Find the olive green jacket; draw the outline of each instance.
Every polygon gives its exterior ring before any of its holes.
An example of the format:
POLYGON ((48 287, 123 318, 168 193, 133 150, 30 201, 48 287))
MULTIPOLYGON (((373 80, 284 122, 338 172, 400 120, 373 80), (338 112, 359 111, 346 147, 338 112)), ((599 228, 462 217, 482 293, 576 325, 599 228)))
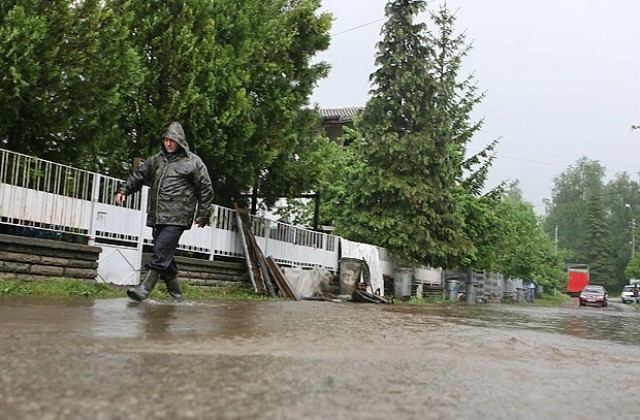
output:
POLYGON ((195 221, 198 225, 203 226, 209 224, 212 212, 213 194, 212 185, 207 168, 199 157, 190 151, 181 125, 173 121, 162 136, 175 140, 182 148, 175 154, 167 154, 163 147, 161 152, 148 158, 126 181, 120 185, 117 192, 128 195, 140 190, 143 185, 150 187, 147 212, 147 225, 151 227, 158 225, 178 225, 189 229, 195 221))

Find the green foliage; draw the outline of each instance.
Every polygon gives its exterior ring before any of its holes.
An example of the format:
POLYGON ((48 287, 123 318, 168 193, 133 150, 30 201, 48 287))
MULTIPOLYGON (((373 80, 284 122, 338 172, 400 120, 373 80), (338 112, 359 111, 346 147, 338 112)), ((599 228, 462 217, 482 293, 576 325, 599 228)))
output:
MULTIPOLYGON (((633 278, 637 279, 640 278, 640 255, 636 255, 634 259, 629 262, 625 269, 624 274, 627 279, 631 279, 633 278)), ((628 282, 626 282, 622 284, 626 284, 628 282)))
POLYGON ((306 106, 316 81, 328 73, 327 63, 312 63, 312 57, 329 45, 330 14, 317 13, 321 0, 269 0, 257 2, 246 0, 160 0, 142 1, 120 0, 14 0, 0 5, 0 55, 4 71, 0 74, 0 139, 8 149, 124 178, 129 170, 128 160, 135 156, 145 157, 159 150, 159 134, 169 121, 180 120, 191 145, 209 167, 219 203, 229 205, 233 201, 241 201, 254 186, 269 204, 282 196, 295 196, 315 189, 325 151, 317 130, 320 115, 306 106))
POLYGON ((559 233, 558 238, 558 249, 571 249, 576 263, 588 264, 587 257, 587 249, 590 245, 584 233, 587 229, 587 209, 585 202, 587 191, 592 188, 597 188, 601 191, 605 169, 598 162, 590 161, 584 156, 555 179, 551 202, 547 204, 547 216, 545 222, 545 230, 552 235, 556 226, 559 233))
POLYGON ((542 221, 535 213, 532 205, 523 201, 516 185, 512 185, 503 198, 499 200, 486 200, 481 213, 485 222, 484 234, 479 246, 477 261, 473 266, 502 274, 507 278, 520 278, 524 280, 534 280, 539 284, 549 288, 560 287, 563 283, 566 275, 562 270, 563 255, 555 253, 555 244, 543 229, 542 221))
POLYGON ((72 1, 68 0, 17 0, 12 7, 1 9, 0 22, 0 54, 4 70, 0 76, 0 135, 9 149, 47 159, 91 169, 100 167, 122 148, 123 129, 118 124, 124 109, 122 98, 140 79, 139 61, 126 41, 126 18, 103 8, 99 0, 72 1))
POLYGON ((210 170, 217 202, 225 205, 246 200, 245 194, 254 187, 269 204, 282 196, 294 196, 312 189, 322 153, 316 128, 319 123, 318 114, 304 109, 316 81, 327 73, 327 67, 325 63, 310 64, 311 59, 319 50, 328 48, 330 19, 327 14, 315 15, 320 2, 316 0, 303 0, 292 3, 287 0, 254 1, 222 0, 214 2, 208 0, 131 2, 135 19, 131 30, 135 47, 145 59, 146 76, 137 95, 130 104, 129 131, 134 134, 134 152, 146 156, 158 149, 158 133, 163 124, 171 120, 181 121, 191 144, 210 170))
MULTIPOLYGON (((323 149, 325 153, 323 157, 323 164, 317 178, 319 186, 320 199, 319 224, 323 225, 334 226, 336 220, 342 219, 346 208, 345 204, 349 197, 350 191, 348 183, 361 165, 352 148, 347 146, 343 147, 333 142, 323 141, 323 149)), ((292 223, 302 226, 312 227, 316 201, 306 198, 288 200, 285 206, 278 210, 278 215, 292 223)), ((357 134, 352 130, 347 128, 344 138, 348 139, 357 134)), ((334 233, 340 235, 339 227, 334 233)))
POLYGON ((450 266, 465 250, 465 241, 461 236, 462 218, 456 207, 456 195, 461 192, 452 185, 446 185, 445 173, 452 168, 443 167, 434 162, 433 143, 426 138, 426 134, 405 135, 387 134, 377 139, 375 144, 362 143, 357 154, 368 164, 356 173, 351 183, 351 194, 348 198, 347 207, 349 211, 342 220, 340 231, 353 240, 377 244, 388 249, 400 262, 429 264, 433 266, 450 266))
POLYGON ((547 202, 547 216, 545 222, 545 230, 551 235, 558 235, 558 248, 570 256, 565 262, 588 264, 590 268, 591 282, 601 284, 611 289, 616 289, 629 282, 625 272, 631 254, 630 241, 632 234, 630 227, 640 203, 640 189, 637 181, 632 181, 626 173, 617 174, 615 178, 605 185, 604 180, 605 169, 600 163, 583 157, 554 180, 554 187, 551 200, 547 202))
POLYGON ((471 215, 474 197, 483 187, 489 162, 484 161, 489 151, 465 161, 465 146, 481 125, 470 123, 470 112, 482 98, 476 92, 471 78, 458 81, 461 61, 468 51, 463 35, 453 36, 454 18, 445 7, 430 15, 435 30, 430 30, 425 23, 414 23, 415 15, 426 8, 426 1, 397 0, 388 2, 385 10, 387 18, 376 58, 377 70, 370 76, 374 87, 361 119, 355 123, 360 137, 353 142, 354 152, 361 164, 348 181, 349 192, 344 201, 345 209, 336 220, 339 232, 353 240, 372 243, 387 248, 399 262, 448 267, 469 263, 475 246, 470 238, 479 233, 469 231, 464 218, 471 215), (477 166, 481 169, 465 182, 464 171, 477 166))
POLYGON ((586 237, 583 243, 588 244, 586 252, 586 257, 589 262, 590 278, 590 282, 602 285, 609 288, 613 288, 615 284, 613 277, 613 271, 611 253, 611 242, 608 221, 606 217, 602 194, 602 188, 597 188, 600 186, 596 186, 588 190, 585 198, 587 214, 587 228, 583 233, 586 237))
POLYGON ((618 173, 605 187, 603 194, 607 211, 607 216, 611 240, 612 251, 613 277, 616 282, 617 289, 628 283, 629 276, 625 275, 625 270, 630 261, 631 253, 632 237, 637 232, 632 227, 632 220, 638 220, 638 211, 640 207, 640 184, 636 181, 632 180, 627 173, 618 173))

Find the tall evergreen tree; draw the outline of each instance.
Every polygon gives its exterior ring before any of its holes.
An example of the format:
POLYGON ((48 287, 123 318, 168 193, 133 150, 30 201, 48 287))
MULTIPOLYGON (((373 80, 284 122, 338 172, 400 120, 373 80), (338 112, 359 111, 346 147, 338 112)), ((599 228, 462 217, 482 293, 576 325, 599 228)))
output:
POLYGON ((545 229, 551 236, 557 232, 558 248, 571 251, 573 261, 566 261, 574 263, 588 264, 587 249, 591 244, 587 241, 584 233, 588 228, 587 208, 586 203, 587 192, 591 189, 597 189, 601 191, 605 173, 605 169, 599 162, 590 160, 583 156, 577 162, 554 179, 554 186, 552 190, 552 198, 547 204, 547 215, 545 219, 545 229))
POLYGON ((585 255, 585 260, 589 266, 590 270, 590 281, 611 288, 616 284, 613 274, 613 269, 611 249, 611 241, 609 227, 607 222, 602 192, 604 189, 597 185, 586 191, 585 203, 586 207, 586 228, 583 234, 583 243, 586 244, 585 255))
POLYGON ((583 157, 554 180, 554 187, 551 200, 547 204, 547 216, 545 220, 545 229, 551 234, 557 231, 558 249, 569 251, 569 259, 565 262, 587 264, 590 268, 592 281, 611 287, 618 283, 614 275, 611 234, 611 215, 624 210, 623 197, 609 196, 610 190, 604 188, 605 168, 598 162, 583 157))
MULTIPOLYGON (((621 289, 623 285, 628 283, 629 279, 625 274, 625 270, 631 259, 632 251, 632 242, 639 242, 632 237, 637 235, 637 227, 633 228, 632 223, 640 221, 640 185, 637 180, 632 180, 628 174, 623 172, 616 175, 606 186, 603 194, 606 211, 609 216, 609 227, 612 246, 612 261, 614 273, 613 277, 616 283, 616 289, 621 289)), ((637 251, 632 253, 638 255, 637 251)))
MULTIPOLYGON (((386 247, 401 261, 448 267, 466 262, 473 246, 465 232, 465 215, 459 205, 469 194, 472 181, 466 190, 463 184, 464 146, 481 124, 469 123, 469 114, 479 99, 468 79, 459 83, 460 61, 467 51, 463 37, 452 36, 454 19, 445 7, 430 15, 436 31, 429 31, 425 23, 414 23, 415 16, 426 8, 426 2, 418 0, 392 0, 386 6, 387 21, 383 27, 376 60, 378 67, 371 77, 373 89, 357 127, 362 137, 355 145, 363 167, 354 176, 351 195, 347 205, 349 212, 339 226, 339 231, 349 237, 386 247)), ((475 164, 482 158, 476 157, 475 164)))

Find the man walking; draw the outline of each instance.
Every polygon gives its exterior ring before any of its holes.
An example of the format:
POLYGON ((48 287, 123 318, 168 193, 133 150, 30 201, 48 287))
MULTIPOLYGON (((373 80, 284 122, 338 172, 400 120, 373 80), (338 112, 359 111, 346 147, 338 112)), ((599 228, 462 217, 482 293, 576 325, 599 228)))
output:
POLYGON ((195 224, 199 227, 204 227, 209 223, 212 211, 213 193, 212 185, 207 168, 199 157, 190 151, 182 125, 177 122, 172 122, 165 131, 162 137, 161 151, 148 159, 120 186, 115 194, 116 205, 122 205, 126 196, 138 191, 144 186, 150 187, 147 211, 147 225, 153 229, 154 244, 152 257, 147 265, 148 271, 140 287, 127 289, 127 294, 131 299, 142 301, 147 299, 159 279, 165 281, 167 289, 174 301, 182 301, 182 295, 175 258, 176 249, 183 232, 195 224))

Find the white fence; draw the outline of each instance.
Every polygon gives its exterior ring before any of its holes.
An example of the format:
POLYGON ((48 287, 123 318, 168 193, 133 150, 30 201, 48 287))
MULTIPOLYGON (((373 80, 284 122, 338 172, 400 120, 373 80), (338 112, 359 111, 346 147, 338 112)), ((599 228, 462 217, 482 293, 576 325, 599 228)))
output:
MULTIPOLYGON (((141 267, 143 245, 152 244, 152 231, 146 225, 146 208, 148 188, 129 196, 122 207, 114 205, 114 193, 122 180, 0 149, 0 222, 7 225, 57 232, 67 232, 87 237, 89 243, 100 246, 103 250, 100 256, 97 280, 117 284, 137 284, 141 267)), ((308 268, 318 267, 338 272, 340 237, 306 229, 264 218, 251 216, 252 230, 264 254, 272 257, 281 265, 308 268)), ((187 230, 181 239, 178 249, 195 252, 212 260, 220 257, 244 257, 241 241, 235 226, 235 212, 231 209, 215 205, 211 226, 187 230)), ((385 249, 379 248, 379 271, 388 276, 393 275, 394 266, 385 249)), ((438 284, 441 270, 418 268, 415 273, 419 280, 438 284)))

